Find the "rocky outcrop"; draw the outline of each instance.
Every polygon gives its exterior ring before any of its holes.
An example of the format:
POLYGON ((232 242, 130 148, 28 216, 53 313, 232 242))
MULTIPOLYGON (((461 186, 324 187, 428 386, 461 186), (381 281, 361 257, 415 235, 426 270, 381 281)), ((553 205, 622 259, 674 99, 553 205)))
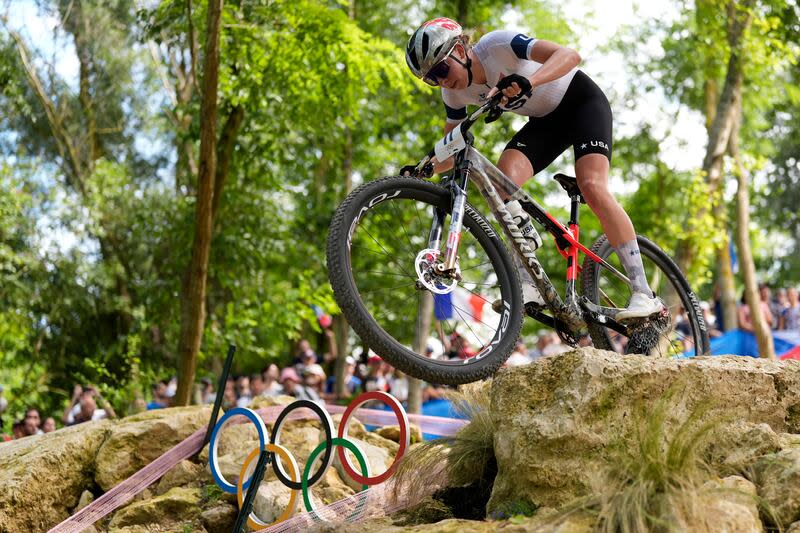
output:
POLYGON ((490 510, 505 502, 518 499, 537 505, 558 506, 588 493, 591 473, 610 460, 609 444, 626 441, 633 448, 636 413, 649 410, 670 390, 675 395, 668 422, 679 423, 704 406, 708 407, 705 419, 717 419, 722 427, 735 421, 750 442, 745 453, 735 446, 730 457, 720 449, 716 451, 719 460, 733 468, 744 468, 763 453, 775 450, 780 444, 779 434, 800 432, 800 364, 739 357, 713 357, 690 360, 660 359, 635 356, 624 357, 608 352, 585 348, 498 373, 491 390, 491 412, 498 425, 493 444, 499 470, 489 505, 490 510))
POLYGON ((755 485, 743 477, 737 476, 731 476, 720 480, 712 480, 708 482, 701 488, 699 497, 694 508, 695 513, 685 522, 685 530, 700 533, 736 532, 741 533, 761 533, 764 529, 759 516, 758 499, 755 485))
POLYGON ((95 467, 95 458, 111 427, 111 422, 102 421, 83 424, 64 429, 45 435, 29 437, 0 445, 0 532, 7 533, 45 531, 71 514, 85 489, 92 484, 95 467))
MULTIPOLYGON (((376 433, 382 437, 395 442, 399 442, 400 436, 400 425, 391 425, 379 428, 376 433)), ((409 424, 409 431, 410 443, 415 443, 420 442, 423 440, 421 428, 414 424, 409 424)))
POLYGON ((104 490, 108 490, 160 456, 199 429, 207 426, 212 408, 203 406, 165 409, 149 411, 126 418, 112 426, 111 433, 100 448, 96 460, 96 482, 104 490))
POLYGON ((209 533, 228 533, 232 531, 238 514, 238 509, 232 505, 221 504, 210 508, 201 513, 201 520, 204 527, 209 533))
MULTIPOLYGON (((598 525, 598 473, 609 474, 621 450, 636 461, 642 421, 662 412, 665 442, 673 438, 688 418, 712 432, 699 449, 709 466, 690 488, 692 505, 676 506, 669 518, 678 530, 705 532, 759 532, 778 524, 784 531, 800 532, 800 365, 741 358, 704 358, 683 361, 617 355, 588 348, 537 361, 534 365, 504 370, 484 386, 491 397, 490 423, 474 424, 468 437, 482 441, 445 451, 446 445, 431 446, 433 457, 417 482, 433 488, 469 490, 462 485, 448 488, 448 476, 429 465, 443 465, 449 456, 477 449, 494 454, 483 470, 482 499, 476 514, 464 515, 442 498, 434 501, 445 506, 432 513, 400 514, 359 524, 319 524, 315 531, 457 532, 512 531, 587 533, 598 525), (497 520, 479 521, 454 518, 480 515, 490 492, 488 511, 497 520), (668 399, 669 410, 657 410, 668 399)), ((210 409, 198 407, 153 411, 114 422, 90 423, 0 446, 0 533, 45 531, 206 424, 210 409)), ((123 533, 200 532, 214 533, 231 530, 237 514, 236 496, 221 492, 209 477, 206 452, 199 460, 184 460, 125 506, 87 531, 123 533)), ((235 483, 247 454, 259 444, 252 424, 228 425, 219 440, 219 462, 226 478, 235 483)), ((383 437, 353 419, 348 435, 364 449, 374 476, 393 463, 398 449, 396 428, 382 428, 383 437)), ((313 420, 288 420, 280 439, 302 466, 321 439, 320 423, 313 420)), ((289 492, 268 468, 255 500, 254 512, 266 523, 275 520, 288 504, 289 492)), ((362 487, 345 475, 338 459, 312 491, 312 499, 319 507, 352 495, 362 487)), ((265 399, 265 405, 290 403, 291 398, 265 399)), ((337 426, 342 415, 332 417, 337 426)))
POLYGON ((785 528, 794 522, 800 521, 800 448, 793 448, 759 458, 754 467, 759 494, 765 503, 764 517, 770 522, 785 528))
POLYGON ((183 460, 166 473, 158 483, 155 489, 155 495, 161 495, 176 487, 188 487, 199 488, 202 484, 213 481, 211 476, 206 474, 206 470, 200 465, 187 460, 183 460))
POLYGON ((161 495, 149 500, 134 503, 127 506, 115 514, 109 525, 109 530, 112 531, 129 526, 156 524, 163 526, 170 524, 178 524, 192 521, 200 517, 201 490, 176 487, 161 495))

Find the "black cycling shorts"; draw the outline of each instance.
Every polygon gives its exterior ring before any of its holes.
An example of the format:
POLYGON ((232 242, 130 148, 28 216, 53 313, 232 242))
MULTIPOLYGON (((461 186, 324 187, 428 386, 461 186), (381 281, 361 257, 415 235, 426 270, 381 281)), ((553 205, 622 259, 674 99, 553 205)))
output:
POLYGON ((559 105, 550 113, 541 117, 531 117, 526 125, 518 131, 507 145, 505 149, 513 149, 523 152, 531 162, 535 174, 544 169, 569 147, 573 147, 575 161, 586 154, 597 153, 604 155, 611 161, 612 151, 612 112, 606 96, 590 77, 581 71, 577 71, 559 105))

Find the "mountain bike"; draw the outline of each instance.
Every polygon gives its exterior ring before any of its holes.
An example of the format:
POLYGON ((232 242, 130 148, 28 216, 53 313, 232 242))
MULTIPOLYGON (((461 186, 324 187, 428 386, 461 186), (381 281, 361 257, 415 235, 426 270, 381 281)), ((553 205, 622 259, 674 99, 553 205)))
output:
POLYGON ((699 302, 676 263, 654 243, 641 235, 637 237, 651 289, 665 302, 665 311, 654 317, 622 322, 614 319, 631 294, 630 283, 605 235, 588 248, 579 242, 579 208, 585 201, 575 178, 557 173, 554 178, 570 197, 570 219, 564 226, 474 148, 474 135, 468 130, 485 114, 487 123, 500 116, 499 93, 441 139, 416 167, 417 175, 435 154, 440 162, 454 155, 454 172, 435 183, 412 176, 392 176, 365 183, 352 191, 334 213, 327 242, 327 263, 334 296, 347 321, 364 342, 387 362, 412 377, 435 383, 455 385, 479 380, 494 374, 510 355, 520 335, 524 314, 554 329, 565 343, 574 347, 588 338, 595 347, 620 352, 667 356, 682 354, 704 355, 709 351, 709 338, 699 302), (518 200, 525 211, 550 234, 566 264, 566 291, 562 299, 505 205, 503 197, 518 200), (518 269, 513 263, 508 246, 524 265, 545 303, 523 303, 518 269), (501 233, 467 201, 467 188, 471 182, 485 199, 501 233), (432 356, 426 344, 431 337, 446 346, 458 345, 458 357, 432 356), (445 301, 452 317, 435 320, 440 302, 445 301), (582 267, 578 265, 580 253, 584 255, 582 267))

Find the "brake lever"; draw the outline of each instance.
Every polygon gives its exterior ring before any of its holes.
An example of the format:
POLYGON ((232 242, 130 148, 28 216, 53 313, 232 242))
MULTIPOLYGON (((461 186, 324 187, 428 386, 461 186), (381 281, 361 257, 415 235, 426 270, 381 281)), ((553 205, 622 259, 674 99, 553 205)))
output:
POLYGON ((487 124, 491 123, 497 120, 503 113, 505 111, 498 106, 495 106, 489 110, 487 114, 484 119, 484 122, 487 124))
POLYGON ((491 123, 497 120, 505 111, 501 108, 500 108, 499 104, 503 96, 503 93, 498 92, 491 98, 490 102, 491 106, 486 115, 484 121, 487 124, 491 123))

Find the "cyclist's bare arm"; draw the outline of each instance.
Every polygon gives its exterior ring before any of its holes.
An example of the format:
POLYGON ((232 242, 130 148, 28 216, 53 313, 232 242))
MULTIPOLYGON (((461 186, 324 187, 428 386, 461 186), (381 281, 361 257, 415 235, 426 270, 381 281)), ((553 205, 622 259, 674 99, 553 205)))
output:
MULTIPOLYGON (((434 156, 433 163, 434 161, 434 167, 433 172, 439 174, 445 172, 449 170, 453 167, 453 156, 440 163, 434 156)), ((446 135, 461 123, 459 122, 455 123, 447 122, 444 127, 444 135, 446 135)))
POLYGON ((530 59, 543 65, 530 78, 532 85, 536 86, 553 81, 565 75, 581 62, 581 57, 578 52, 573 49, 561 46, 550 41, 542 40, 537 40, 531 49, 530 55, 530 59))
MULTIPOLYGON (((545 40, 537 40, 531 49, 529 59, 539 63, 542 65, 529 79, 532 87, 536 87, 560 78, 579 65, 582 59, 579 53, 573 49, 545 40)), ((504 94, 509 97, 516 96, 519 92, 519 86, 514 89, 508 88, 504 90, 504 94)), ((486 96, 490 97, 498 92, 496 88, 492 88, 486 96)))

